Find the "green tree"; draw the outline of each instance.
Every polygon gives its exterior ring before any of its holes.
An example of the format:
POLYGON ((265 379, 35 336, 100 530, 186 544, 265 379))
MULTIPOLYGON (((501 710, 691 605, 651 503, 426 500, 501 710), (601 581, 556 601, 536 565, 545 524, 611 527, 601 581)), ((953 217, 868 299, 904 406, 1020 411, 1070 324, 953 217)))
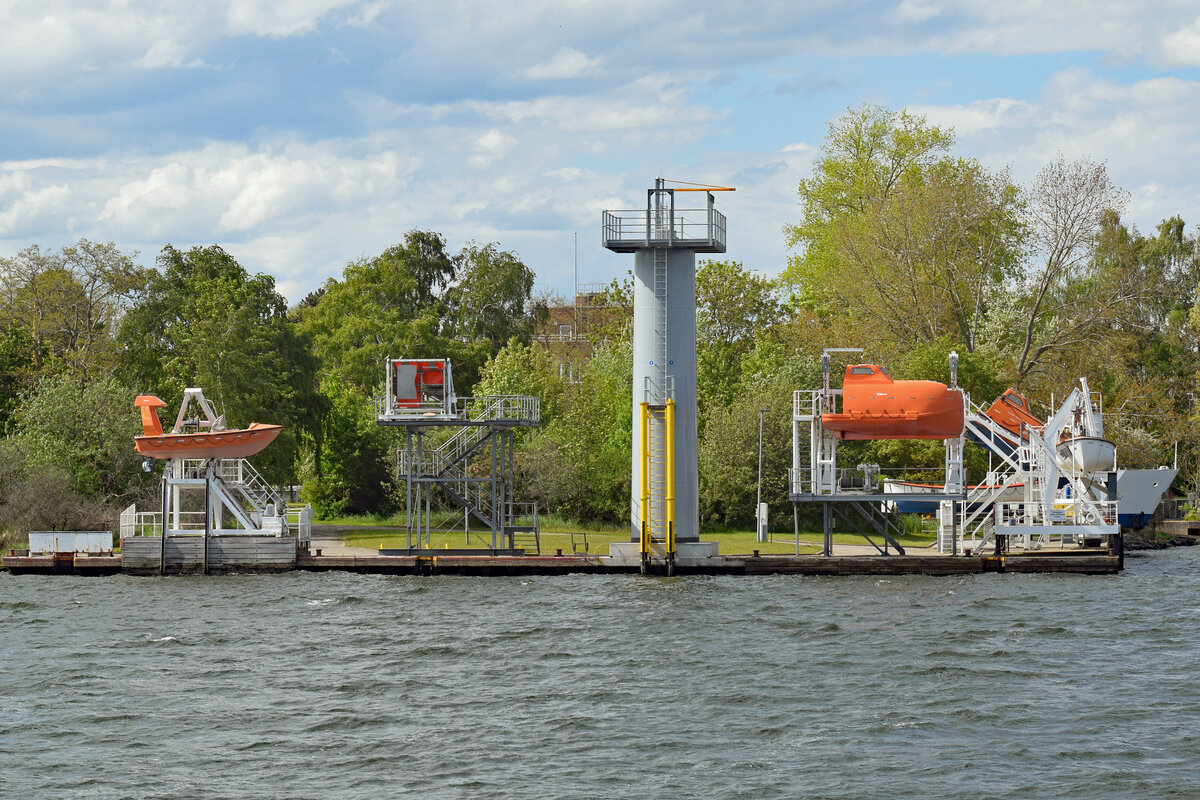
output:
POLYGON ((1021 328, 1015 333, 1017 375, 1022 378, 1030 374, 1048 352, 1072 346, 1090 344, 1103 336, 1114 315, 1124 304, 1141 303, 1149 287, 1145 281, 1105 280, 1114 276, 1102 269, 1105 261, 1096 258, 1096 247, 1108 216, 1111 220, 1124 205, 1128 196, 1112 184, 1104 165, 1085 158, 1069 163, 1061 154, 1038 173, 1028 194, 1027 221, 1033 254, 1018 281, 1015 294, 1020 298, 1021 328))
POLYGON ((953 157, 947 152, 953 141, 950 131, 927 125, 922 117, 870 107, 847 113, 834 126, 814 170, 814 177, 799 184, 805 218, 799 225, 788 227, 789 245, 800 248, 784 275, 796 299, 887 360, 926 340, 950 335, 968 352, 984 344, 993 303, 1015 277, 1024 246, 1020 195, 1005 173, 989 173, 977 161, 953 157))
POLYGON ((149 273, 133 263, 132 256, 122 252, 112 243, 97 243, 82 239, 72 246, 64 246, 59 252, 44 251, 37 245, 31 245, 10 258, 0 259, 0 285, 4 289, 0 309, 6 329, 22 332, 18 338, 26 345, 27 374, 35 381, 47 371, 68 370, 85 380, 90 376, 111 371, 116 364, 118 355, 114 338, 124 313, 140 297, 146 286, 149 273))
MULTIPOLYGON (((531 433, 519 449, 516 465, 523 485, 543 509, 577 518, 621 522, 629 521, 630 455, 632 446, 631 351, 629 342, 607 341, 597 345, 591 359, 584 364, 577 382, 563 385, 561 404, 540 430, 531 433)), ((498 376, 490 370, 487 379, 492 386, 498 384, 498 376)), ((514 359, 510 363, 517 367, 521 361, 514 359)))
POLYGON ((501 250, 496 242, 480 246, 470 242, 458 255, 458 272, 455 284, 449 289, 446 304, 451 333, 457 337, 485 345, 489 358, 512 338, 528 342, 536 326, 547 315, 545 306, 531 301, 535 275, 513 252, 501 250))
MULTIPOLYGON (((377 257, 350 263, 340 279, 329 278, 316 298, 297 309, 295 316, 301 330, 311 339, 314 352, 324 372, 336 372, 342 382, 367 395, 377 391, 384 379, 384 360, 389 357, 461 359, 462 344, 442 335, 446 311, 444 293, 456 275, 456 262, 446 251, 444 237, 433 232, 410 230, 402 243, 389 248, 377 257)), ((456 388, 469 388, 469 383, 456 380, 456 388)), ((466 377, 456 370, 455 378, 466 377)))
POLYGON ((251 275, 219 246, 195 247, 185 252, 168 245, 158 257, 160 272, 154 275, 145 299, 127 313, 119 337, 123 350, 122 377, 142 392, 154 392, 169 403, 187 387, 200 386, 233 425, 246 425, 253 421, 282 424, 285 428, 275 443, 254 459, 269 480, 282 483, 292 477, 300 430, 315 428, 323 407, 316 390, 315 364, 307 341, 287 319, 285 299, 276 292, 273 277, 263 274, 251 275))
POLYGON ((697 383, 702 407, 717 399, 727 403, 736 391, 742 357, 755 347, 756 336, 780 322, 782 315, 781 305, 775 295, 775 282, 751 272, 735 261, 702 261, 696 275, 697 337, 697 383))
POLYGON ((476 396, 509 395, 524 395, 536 397, 540 400, 541 421, 543 426, 553 421, 562 407, 566 386, 558 371, 556 359, 543 345, 522 342, 515 338, 509 341, 485 366, 475 389, 476 396))
POLYGON ((321 390, 329 405, 316 431, 305 437, 301 469, 304 499, 311 503, 318 518, 328 519, 351 513, 388 513, 392 503, 389 457, 392 440, 387 431, 376 424, 373 404, 359 392, 343 384, 335 373, 325 377, 321 390))
POLYGON ((133 437, 142 433, 133 401, 136 393, 109 375, 85 382, 70 373, 46 378, 38 387, 24 395, 15 420, 12 444, 30 470, 53 464, 69 477, 72 489, 83 498, 119 506, 142 497, 155 481, 141 469, 142 457, 135 451, 133 437))
POLYGON ((792 332, 785 327, 778 335, 758 335, 753 348, 742 361, 738 392, 725 403, 716 403, 709 409, 707 422, 701 432, 698 451, 700 474, 700 508, 702 521, 724 526, 753 526, 758 474, 758 427, 760 410, 769 409, 763 416, 762 461, 762 498, 770 507, 770 519, 790 519, 787 476, 791 464, 793 395, 796 390, 817 387, 820 382, 820 368, 818 359, 794 346, 790 339, 792 332))
POLYGON ((829 277, 846 269, 842 238, 845 227, 858 224, 862 216, 891 197, 904 177, 920 173, 947 154, 954 141, 950 130, 928 125, 923 116, 868 105, 848 111, 831 125, 819 158, 813 165, 813 175, 798 184, 803 217, 799 224, 784 226, 788 246, 801 249, 790 261, 784 276, 800 302, 821 312, 838 311, 841 299, 829 287, 829 277))

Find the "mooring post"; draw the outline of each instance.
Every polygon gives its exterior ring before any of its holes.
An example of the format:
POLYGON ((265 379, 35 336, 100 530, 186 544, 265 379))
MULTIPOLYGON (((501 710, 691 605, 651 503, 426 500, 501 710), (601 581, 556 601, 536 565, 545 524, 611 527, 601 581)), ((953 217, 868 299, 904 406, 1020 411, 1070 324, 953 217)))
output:
POLYGON ((206 575, 208 570, 208 553, 212 511, 211 487, 213 478, 213 460, 209 459, 206 463, 205 472, 204 522, 202 566, 202 574, 206 575))
POLYGON ((822 502, 823 529, 823 555, 828 557, 832 555, 832 530, 830 508, 829 502, 822 502))
POLYGON ((952 556, 958 556, 957 539, 957 524, 958 518, 957 501, 951 501, 951 507, 952 511, 951 515, 952 551, 952 556))
POLYGON ((490 489, 491 509, 491 548, 494 553, 497 548, 497 529, 496 522, 498 510, 497 507, 497 478, 496 473, 498 449, 497 436, 492 436, 491 447, 491 469, 489 491, 490 489))
POLYGON ((168 523, 168 476, 173 464, 173 460, 166 460, 164 463, 164 469, 161 483, 162 489, 162 497, 161 501, 162 513, 162 518, 160 548, 160 575, 165 575, 166 557, 166 546, 168 523))
MULTIPOLYGON (((1124 561, 1123 534, 1118 526, 1118 533, 1109 536, 1110 544, 1110 554, 1117 557, 1119 571, 1124 569, 1124 561)), ((1106 493, 1108 502, 1114 504, 1118 501, 1117 482, 1118 477, 1116 471, 1109 471, 1106 476, 1106 493)), ((1119 524, 1119 515, 1116 520, 1119 524)))
POLYGON ((798 518, 798 504, 793 501, 794 534, 795 534, 795 555, 799 557, 800 553, 799 521, 798 518))
POLYGON ((406 444, 405 457, 407 461, 406 480, 407 487, 406 518, 406 547, 411 553, 412 547, 412 518, 413 496, 413 441, 412 428, 407 428, 406 433, 406 444))

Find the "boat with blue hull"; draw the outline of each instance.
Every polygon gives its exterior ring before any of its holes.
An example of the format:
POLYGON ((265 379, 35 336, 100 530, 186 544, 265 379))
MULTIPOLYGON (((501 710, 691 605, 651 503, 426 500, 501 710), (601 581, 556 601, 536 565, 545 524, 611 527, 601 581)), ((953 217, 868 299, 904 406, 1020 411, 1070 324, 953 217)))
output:
MULTIPOLYGON (((1164 494, 1176 476, 1178 470, 1167 467, 1153 469, 1117 469, 1118 525, 1134 528, 1143 527, 1150 522, 1164 494)), ((921 499, 920 494, 933 495, 943 493, 945 488, 941 485, 885 479, 883 483, 884 494, 896 495, 896 500, 890 500, 897 512, 930 515, 937 514, 940 499, 921 499)), ((1001 502, 1018 502, 1024 499, 1024 483, 1017 483, 1006 488, 997 499, 1001 502)), ((1102 479, 1094 484, 1093 493, 1097 500, 1107 499, 1107 491, 1102 479)), ((967 491, 973 492, 986 487, 972 486, 967 491)), ((978 506, 969 503, 968 510, 973 512, 978 506)), ((1060 484, 1066 484, 1065 479, 1060 479, 1060 484)))

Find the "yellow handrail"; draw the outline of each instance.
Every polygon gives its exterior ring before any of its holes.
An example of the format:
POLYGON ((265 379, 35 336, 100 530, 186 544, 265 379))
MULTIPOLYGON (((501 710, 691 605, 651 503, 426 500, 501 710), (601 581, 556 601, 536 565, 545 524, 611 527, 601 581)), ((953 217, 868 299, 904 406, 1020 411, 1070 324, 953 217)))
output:
POLYGON ((672 398, 667 400, 664 419, 665 435, 665 491, 666 553, 671 554, 675 552, 674 517, 675 486, 674 441, 675 402, 672 398))
POLYGON ((641 466, 641 528, 640 551, 643 556, 651 552, 650 541, 651 535, 649 530, 648 521, 650 510, 649 454, 650 450, 649 446, 650 416, 648 403, 643 401, 640 405, 641 444, 640 462, 641 466))

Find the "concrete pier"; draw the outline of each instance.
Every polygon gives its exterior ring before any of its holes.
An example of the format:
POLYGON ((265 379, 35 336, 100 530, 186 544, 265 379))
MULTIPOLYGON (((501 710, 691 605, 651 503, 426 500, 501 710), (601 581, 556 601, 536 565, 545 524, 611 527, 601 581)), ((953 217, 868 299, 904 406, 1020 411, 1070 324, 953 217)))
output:
MULTIPOLYGON (((1120 558, 1101 550, 1064 553, 974 557, 937 555, 843 556, 719 555, 691 558, 677 564, 677 575, 768 575, 783 574, 824 576, 966 575, 989 573, 1031 573, 1105 575, 1118 574, 1122 568, 1120 558)), ((591 555, 438 555, 385 556, 361 554, 315 555, 301 551, 295 555, 293 566, 273 566, 271 571, 341 571, 365 574, 501 576, 584 574, 638 574, 641 566, 619 557, 591 555)), ((123 573, 122 556, 30 556, 11 553, 3 558, 3 568, 13 574, 37 574, 110 575, 123 573)), ((261 566, 225 563, 221 572, 229 573, 262 571, 261 566)), ((147 570, 138 567, 134 574, 146 574, 147 570)))

